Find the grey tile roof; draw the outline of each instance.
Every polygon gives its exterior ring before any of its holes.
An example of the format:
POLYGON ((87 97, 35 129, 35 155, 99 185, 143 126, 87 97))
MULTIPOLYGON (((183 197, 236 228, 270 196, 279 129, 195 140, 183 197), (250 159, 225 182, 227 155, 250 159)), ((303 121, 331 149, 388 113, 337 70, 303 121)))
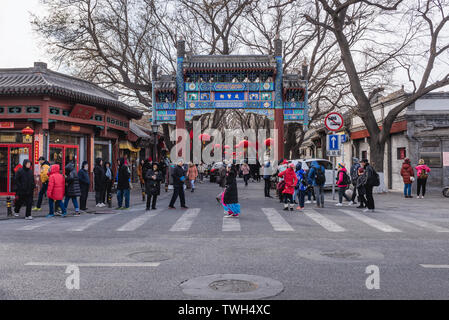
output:
POLYGON ((305 88, 306 86, 306 82, 300 78, 301 77, 297 74, 284 74, 283 79, 283 88, 286 89, 292 89, 305 88))
POLYGON ((118 98, 115 94, 92 83, 84 80, 52 71, 46 68, 46 65, 42 63, 35 63, 35 68, 7 69, 0 69, 0 96, 16 96, 47 95, 66 99, 78 103, 82 103, 100 107, 108 107, 113 110, 121 112, 138 119, 142 116, 142 112, 118 100, 118 98))
POLYGON ((144 131, 140 128, 140 126, 132 121, 129 122, 129 127, 130 131, 134 133, 134 134, 140 138, 146 139, 150 139, 150 135, 149 135, 144 131))
POLYGON ((196 56, 191 56, 186 59, 184 66, 185 69, 189 70, 222 69, 253 69, 257 70, 268 69, 275 69, 276 65, 274 58, 268 55, 200 55, 196 56))

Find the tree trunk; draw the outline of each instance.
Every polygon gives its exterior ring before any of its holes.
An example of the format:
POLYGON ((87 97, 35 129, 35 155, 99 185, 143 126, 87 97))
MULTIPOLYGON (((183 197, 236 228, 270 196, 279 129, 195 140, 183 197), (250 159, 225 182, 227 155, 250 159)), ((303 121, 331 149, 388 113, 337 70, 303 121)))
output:
POLYGON ((371 138, 369 139, 370 153, 370 164, 374 167, 377 172, 383 172, 384 170, 384 159, 385 143, 383 142, 379 142, 379 139, 371 138))

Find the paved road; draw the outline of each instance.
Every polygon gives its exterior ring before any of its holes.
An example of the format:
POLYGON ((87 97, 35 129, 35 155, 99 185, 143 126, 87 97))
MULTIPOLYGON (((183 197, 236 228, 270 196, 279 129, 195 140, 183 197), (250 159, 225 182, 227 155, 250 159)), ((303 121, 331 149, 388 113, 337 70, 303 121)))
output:
POLYGON ((167 210, 169 193, 162 196, 155 211, 145 212, 143 202, 137 202, 129 211, 117 211, 113 214, 87 214, 80 217, 0 221, 0 299, 190 299, 180 288, 180 284, 189 279, 212 274, 247 274, 271 278, 280 281, 285 289, 270 299, 420 299, 449 298, 449 213, 445 200, 436 195, 427 199, 403 199, 398 194, 376 195, 378 211, 364 215, 359 209, 350 206, 335 207, 335 202, 327 201, 324 210, 309 204, 304 212, 284 212, 277 200, 260 197, 263 193, 263 183, 251 183, 246 189, 239 180, 239 196, 243 212, 239 219, 224 219, 222 209, 214 198, 220 190, 215 184, 199 184, 195 193, 186 192, 188 209, 167 210), (66 268, 70 263, 80 267, 80 290, 66 289, 66 268), (379 267, 380 289, 367 290, 367 267, 372 265, 379 267))

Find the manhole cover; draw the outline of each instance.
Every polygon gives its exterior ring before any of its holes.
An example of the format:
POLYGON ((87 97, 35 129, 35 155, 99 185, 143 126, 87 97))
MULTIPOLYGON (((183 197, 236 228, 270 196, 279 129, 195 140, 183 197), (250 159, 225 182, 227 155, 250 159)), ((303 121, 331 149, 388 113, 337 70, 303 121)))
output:
POLYGON ((172 256, 168 253, 164 251, 156 250, 148 250, 150 251, 145 251, 132 253, 128 255, 128 257, 139 262, 153 262, 164 261, 172 258, 172 256))
POLYGON ((232 280, 223 280, 215 281, 210 284, 209 283, 209 287, 216 291, 234 293, 248 292, 256 290, 258 288, 257 284, 253 283, 249 281, 230 279, 232 280))
POLYGON ((351 250, 337 249, 332 250, 304 249, 298 249, 297 253, 300 257, 305 258, 309 260, 315 261, 330 262, 339 262, 344 263, 353 262, 357 262, 382 259, 384 258, 383 254, 377 251, 371 249, 361 248, 351 248, 351 250))
POLYGON ((360 257, 361 255, 361 254, 356 252, 340 251, 334 251, 330 252, 324 252, 320 254, 327 257, 345 259, 355 259, 360 257))
POLYGON ((275 296, 284 290, 282 283, 276 280, 269 278, 252 275, 240 274, 218 274, 216 275, 212 275, 204 276, 188 280, 180 284, 183 293, 198 299, 217 299, 221 300, 234 299, 261 299, 275 296))

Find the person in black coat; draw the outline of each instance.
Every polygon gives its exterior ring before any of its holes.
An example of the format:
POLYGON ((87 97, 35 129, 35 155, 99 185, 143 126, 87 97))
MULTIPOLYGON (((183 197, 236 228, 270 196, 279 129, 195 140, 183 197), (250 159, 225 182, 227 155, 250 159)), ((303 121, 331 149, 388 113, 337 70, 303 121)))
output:
POLYGON ((96 206, 99 207, 104 207, 105 205, 103 202, 105 190, 106 182, 106 178, 103 166, 103 161, 101 158, 97 158, 95 162, 94 175, 94 182, 95 194, 96 206))
POLYGON ((118 209, 129 209, 130 191, 130 173, 129 169, 127 165, 125 165, 125 161, 122 157, 118 161, 117 184, 117 193, 118 209), (123 197, 125 197, 125 208, 122 207, 123 201, 123 197))
POLYGON ((238 202, 238 193, 236 177, 237 175, 237 171, 234 165, 229 164, 227 167, 226 180, 226 187, 224 193, 222 197, 222 204, 225 211, 226 217, 235 217, 235 218, 239 217, 240 211, 240 205, 238 202))
POLYGON ((71 199, 75 209, 75 213, 76 215, 80 214, 79 209, 78 200, 77 202, 77 197, 81 196, 81 190, 78 175, 76 171, 73 163, 69 163, 65 168, 66 177, 65 182, 66 182, 65 189, 65 194, 64 207, 67 209, 68 204, 71 199))
POLYGON ((106 161, 104 164, 105 180, 105 191, 103 195, 102 203, 105 203, 107 199, 106 200, 106 195, 108 195, 112 194, 112 188, 114 177, 114 176, 110 162, 106 161))
POLYGON ((156 205, 157 197, 160 193, 160 187, 162 179, 162 172, 158 168, 158 164, 153 162, 153 168, 146 171, 145 180, 145 192, 147 196, 146 210, 150 210, 150 203, 151 205, 151 209, 156 209, 156 205))
POLYGON ((35 183, 33 173, 31 169, 31 161, 26 158, 23 162, 23 167, 19 170, 17 172, 15 176, 15 190, 18 196, 14 212, 18 214, 22 205, 26 205, 26 214, 25 219, 32 220, 31 212, 33 201, 33 194, 35 187, 35 183))
POLYGON ((170 209, 175 209, 174 204, 177 199, 178 195, 179 195, 180 200, 182 209, 183 208, 187 208, 185 204, 184 183, 186 179, 185 175, 185 171, 183 168, 183 161, 181 158, 173 170, 172 176, 173 180, 173 188, 174 190, 169 206, 170 209))
POLYGON ((81 193, 80 200, 80 210, 86 211, 87 209, 86 204, 88 196, 90 181, 88 169, 89 166, 87 161, 83 161, 81 168, 78 172, 78 176, 81 193))

